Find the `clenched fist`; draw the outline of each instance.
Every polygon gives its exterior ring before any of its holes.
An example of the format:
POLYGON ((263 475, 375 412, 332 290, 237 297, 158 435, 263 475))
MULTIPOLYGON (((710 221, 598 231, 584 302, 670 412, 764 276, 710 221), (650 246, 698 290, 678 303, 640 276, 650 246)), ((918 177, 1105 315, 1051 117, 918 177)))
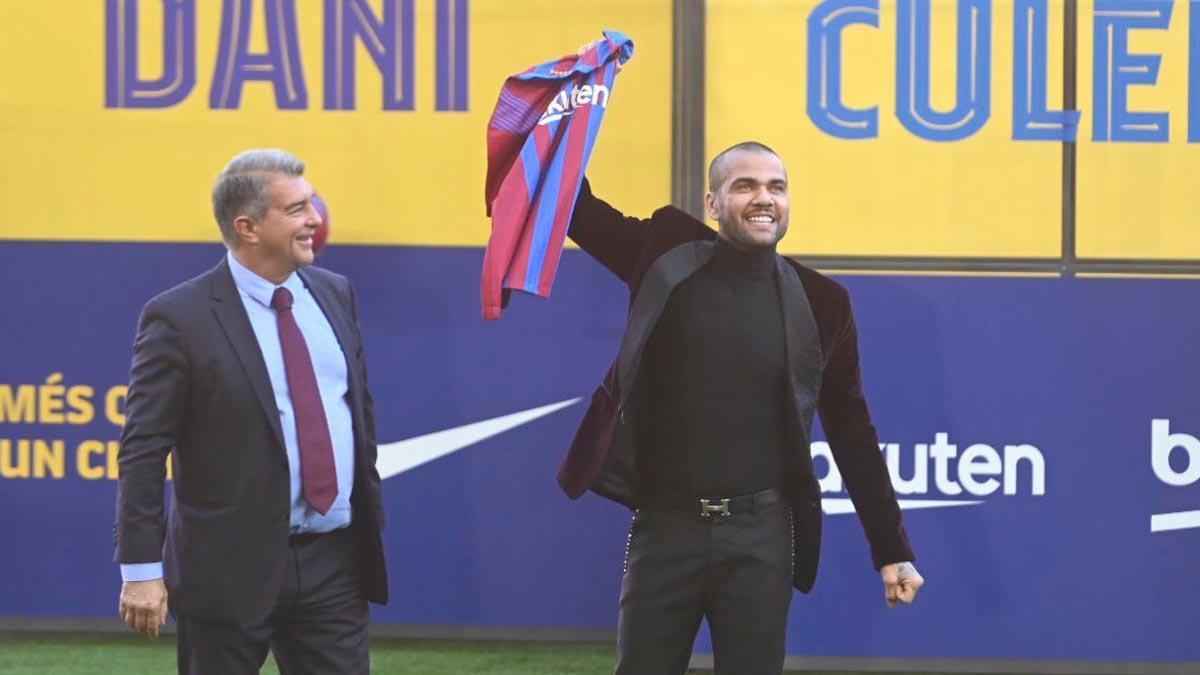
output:
POLYGON ((912 605, 918 590, 924 585, 924 580, 911 562, 902 562, 883 566, 880 571, 885 587, 885 598, 889 607, 895 607, 898 602, 912 605))
POLYGON ((162 578, 153 580, 123 582, 119 600, 119 612, 123 620, 134 630, 151 638, 158 638, 160 626, 165 625, 168 612, 168 594, 162 578))

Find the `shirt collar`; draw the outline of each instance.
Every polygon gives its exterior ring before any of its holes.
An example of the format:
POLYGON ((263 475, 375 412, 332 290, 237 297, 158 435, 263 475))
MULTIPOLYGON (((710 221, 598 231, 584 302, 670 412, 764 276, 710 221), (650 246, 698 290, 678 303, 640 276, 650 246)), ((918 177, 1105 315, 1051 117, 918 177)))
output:
POLYGON ((754 246, 740 249, 724 237, 718 237, 714 258, 728 269, 747 278, 758 279, 766 279, 771 277, 775 269, 776 247, 754 246))
MULTIPOLYGON (((239 262, 232 252, 227 251, 227 260, 234 282, 238 289, 264 306, 270 308, 272 299, 277 285, 254 272, 239 262)), ((280 286, 287 287, 292 293, 296 297, 304 287, 302 280, 294 270, 280 286)))

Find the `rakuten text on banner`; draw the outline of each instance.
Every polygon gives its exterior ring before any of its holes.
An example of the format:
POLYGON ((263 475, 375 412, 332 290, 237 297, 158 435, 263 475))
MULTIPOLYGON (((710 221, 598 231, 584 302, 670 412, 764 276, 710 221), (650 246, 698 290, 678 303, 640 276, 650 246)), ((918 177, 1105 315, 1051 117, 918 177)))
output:
POLYGON ((234 154, 249 147, 285 147, 309 163, 308 177, 336 214, 335 242, 361 244, 484 245, 489 229, 483 198, 486 120, 505 77, 598 38, 604 28, 620 29, 638 41, 639 63, 622 77, 622 87, 589 173, 600 190, 631 213, 647 213, 670 200, 671 5, 669 0, 579 0, 575 2, 432 0, 99 0, 88 3, 2 3, 0 21, 10 28, 0 46, 5 75, 0 97, 0 239, 167 241, 217 241, 207 193, 215 176, 234 154))
POLYGON ((1063 2, 1036 1, 816 0, 763 1, 713 0, 708 3, 707 143, 710 154, 745 138, 757 138, 778 150, 789 165, 793 223, 783 248, 790 254, 1057 258, 1061 251, 1061 144, 1055 135, 1061 128, 1063 2))

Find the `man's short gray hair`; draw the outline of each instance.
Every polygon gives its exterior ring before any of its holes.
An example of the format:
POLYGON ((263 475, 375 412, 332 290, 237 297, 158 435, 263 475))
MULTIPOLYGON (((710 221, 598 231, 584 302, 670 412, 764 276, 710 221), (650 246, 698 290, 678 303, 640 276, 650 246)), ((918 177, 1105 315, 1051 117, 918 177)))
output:
POLYGON ((232 159, 217 179, 212 190, 213 212, 225 241, 231 247, 238 246, 238 238, 234 223, 239 216, 248 216, 257 219, 263 218, 270 204, 266 191, 267 186, 274 175, 302 176, 305 170, 304 162, 281 149, 252 149, 241 153, 232 159))
POLYGON ((708 171, 709 187, 709 192, 716 192, 723 184, 728 177, 729 170, 727 156, 735 151, 754 152, 773 155, 778 157, 778 153, 763 143, 755 141, 745 141, 728 148, 715 156, 710 163, 708 171))

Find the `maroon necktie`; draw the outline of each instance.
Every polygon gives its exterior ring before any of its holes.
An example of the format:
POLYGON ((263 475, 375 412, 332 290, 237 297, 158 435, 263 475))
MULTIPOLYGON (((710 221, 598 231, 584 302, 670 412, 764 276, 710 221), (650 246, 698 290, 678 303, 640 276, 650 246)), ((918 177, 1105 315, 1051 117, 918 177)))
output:
POLYGON ((283 354, 289 391, 297 426, 303 498, 312 508, 322 515, 327 513, 338 493, 336 470, 331 439, 310 355, 303 336, 292 312, 293 296, 287 288, 280 287, 275 290, 271 303, 277 314, 277 321, 283 354))

